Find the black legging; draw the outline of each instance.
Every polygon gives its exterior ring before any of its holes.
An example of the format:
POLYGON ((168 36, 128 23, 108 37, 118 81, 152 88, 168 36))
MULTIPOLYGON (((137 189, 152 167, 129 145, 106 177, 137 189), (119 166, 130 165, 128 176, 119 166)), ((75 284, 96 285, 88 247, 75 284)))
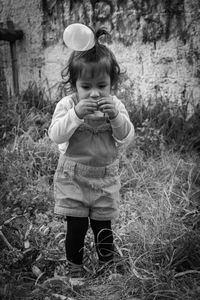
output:
MULTIPOLYGON (((83 258, 84 239, 88 229, 89 221, 88 217, 79 218, 81 217, 67 217, 67 224, 66 247, 66 254, 68 261, 77 264, 82 264, 83 258)), ((107 262, 113 260, 113 236, 111 228, 111 220, 106 221, 102 221, 90 219, 90 224, 94 234, 96 248, 99 259, 102 262, 107 262)))

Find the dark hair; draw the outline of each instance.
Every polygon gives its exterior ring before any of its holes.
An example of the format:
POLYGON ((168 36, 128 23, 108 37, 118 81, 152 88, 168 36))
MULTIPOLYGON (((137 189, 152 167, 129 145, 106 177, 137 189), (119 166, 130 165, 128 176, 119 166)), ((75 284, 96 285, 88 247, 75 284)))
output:
POLYGON ((106 71, 106 73, 110 76, 111 82, 111 87, 115 90, 120 79, 121 71, 116 59, 112 51, 98 41, 99 38, 103 35, 110 35, 105 29, 102 28, 94 32, 96 41, 94 47, 89 50, 85 51, 73 51, 70 56, 67 65, 61 73, 63 80, 65 84, 69 84, 71 89, 75 88, 77 79, 81 76, 83 71, 86 66, 90 71, 93 77, 97 71, 96 66, 98 63, 98 73, 102 71, 106 71))

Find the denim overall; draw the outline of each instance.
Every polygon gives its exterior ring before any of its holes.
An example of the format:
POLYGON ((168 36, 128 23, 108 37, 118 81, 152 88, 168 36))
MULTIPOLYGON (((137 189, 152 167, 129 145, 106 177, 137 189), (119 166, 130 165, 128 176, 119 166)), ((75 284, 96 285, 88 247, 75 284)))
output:
POLYGON ((120 181, 118 171, 119 165, 118 152, 119 152, 112 134, 112 129, 108 118, 104 116, 100 117, 88 116, 84 120, 83 124, 79 126, 70 139, 68 147, 65 154, 60 156, 54 179, 55 213, 63 216, 86 217, 96 220, 109 220, 118 217, 118 210, 120 198, 119 189, 120 191, 120 181))

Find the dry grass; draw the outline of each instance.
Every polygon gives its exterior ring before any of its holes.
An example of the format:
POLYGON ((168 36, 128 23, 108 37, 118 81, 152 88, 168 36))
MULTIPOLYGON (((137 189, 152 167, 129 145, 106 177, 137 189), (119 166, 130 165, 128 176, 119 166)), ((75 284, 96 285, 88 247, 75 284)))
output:
MULTIPOLYGON (((195 300, 200 298, 200 208, 199 204, 200 186, 199 155, 174 146, 178 138, 179 146, 190 133, 192 123, 187 123, 183 126, 176 127, 176 118, 172 119, 169 113, 168 104, 165 103, 165 114, 171 122, 165 122, 169 128, 158 122, 155 116, 162 116, 161 105, 153 110, 143 107, 133 111, 132 116, 140 125, 135 142, 122 155, 120 167, 120 173, 122 185, 121 192, 120 217, 113 225, 116 248, 118 252, 116 266, 124 269, 123 275, 112 274, 109 268, 106 274, 95 277, 94 272, 97 265, 97 260, 92 233, 88 232, 85 243, 86 262, 90 273, 84 286, 72 287, 65 277, 64 250, 64 240, 65 228, 63 220, 56 219, 53 215, 53 176, 57 163, 58 154, 57 149, 51 142, 46 133, 49 123, 51 114, 46 109, 48 103, 37 89, 30 88, 22 102, 19 98, 12 110, 12 102, 8 106, 8 123, 4 115, 2 121, 1 132, 3 140, 0 156, 0 180, 1 184, 0 207, 0 247, 1 251, 0 264, 0 296, 2 300, 20 299, 41 300, 66 299, 109 300, 142 299, 146 300, 181 299, 195 300), (35 106, 27 102, 30 97, 35 106), (181 129, 174 133, 174 127, 181 129)), ((195 118, 194 131, 195 144, 198 149, 197 118, 195 118)))
MULTIPOLYGON (((7 183, 14 180, 15 188, 6 195, 6 203, 11 203, 18 193, 17 199, 9 208, 15 217, 17 208, 21 207, 18 216, 27 215, 31 225, 25 232, 29 244, 28 249, 31 254, 29 258, 29 285, 25 289, 29 299, 42 299, 41 295, 47 299, 56 299, 56 293, 72 299, 130 299, 134 297, 142 299, 197 299, 200 295, 199 287, 200 283, 200 250, 199 223, 200 219, 198 198, 200 181, 198 167, 200 158, 195 154, 183 154, 164 149, 159 156, 147 158, 141 150, 136 147, 131 147, 127 154, 122 155, 120 172, 122 184, 121 193, 120 218, 113 225, 116 246, 119 255, 116 265, 124 265, 125 271, 124 276, 111 275, 108 268, 108 274, 96 278, 92 275, 88 278, 86 286, 75 288, 70 287, 63 278, 65 270, 62 259, 64 252, 63 236, 64 230, 63 221, 55 220, 52 213, 53 200, 51 187, 53 172, 57 158, 57 153, 47 136, 35 142, 26 136, 15 140, 15 149, 4 149, 4 171, 7 166, 7 183), (26 205, 20 203, 26 198, 26 205), (38 273, 32 266, 39 268, 38 273), (43 203, 38 212, 37 203, 39 207, 43 203), (35 256, 31 253, 37 250, 35 256), (11 177, 15 175, 15 180, 11 177)), ((12 279, 10 283, 5 285, 4 292, 7 298, 1 299, 20 299, 8 294, 12 285, 20 289, 19 294, 22 298, 21 292, 25 282, 22 264, 25 252, 23 240, 21 245, 12 248, 13 252, 18 247, 18 254, 15 253, 15 260, 21 264, 16 267, 18 280, 13 272, 9 273, 12 279), (17 257, 21 252, 21 258, 17 257)), ((92 235, 89 230, 86 240, 86 250, 90 272, 94 271, 97 264, 92 235)), ((15 244, 13 240, 5 230, 5 234, 11 244, 15 244)), ((11 255, 11 249, 3 255, 11 255)), ((11 262, 7 272, 14 266, 11 262)), ((4 271, 1 275, 3 280, 4 271)), ((2 219, 6 220, 5 215, 2 219)))
POLYGON ((130 265, 129 272, 126 283, 126 292, 137 294, 144 299, 192 299, 196 299, 200 296, 198 287, 200 278, 200 261, 199 226, 200 218, 198 198, 199 186, 199 173, 198 168, 199 162, 199 158, 196 154, 183 156, 179 153, 175 153, 171 151, 163 151, 159 157, 144 159, 144 154, 136 150, 128 159, 124 157, 124 166, 121 171, 122 183, 122 193, 121 214, 119 223, 116 224, 116 230, 118 237, 120 248, 130 265), (193 280, 196 284, 191 284, 193 280), (185 282, 185 286, 180 284, 185 282))

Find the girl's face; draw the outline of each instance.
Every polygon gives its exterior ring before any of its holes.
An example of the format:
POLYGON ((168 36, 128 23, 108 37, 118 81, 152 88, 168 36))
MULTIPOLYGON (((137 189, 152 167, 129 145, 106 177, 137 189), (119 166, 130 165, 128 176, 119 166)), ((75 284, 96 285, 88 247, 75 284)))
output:
POLYGON ((84 99, 93 98, 91 99, 97 100, 103 97, 109 96, 111 92, 111 81, 110 77, 107 73, 102 71, 98 73, 97 71, 93 74, 90 73, 92 72, 84 72, 81 77, 77 79, 76 84, 76 89, 78 94, 79 100, 84 99))

